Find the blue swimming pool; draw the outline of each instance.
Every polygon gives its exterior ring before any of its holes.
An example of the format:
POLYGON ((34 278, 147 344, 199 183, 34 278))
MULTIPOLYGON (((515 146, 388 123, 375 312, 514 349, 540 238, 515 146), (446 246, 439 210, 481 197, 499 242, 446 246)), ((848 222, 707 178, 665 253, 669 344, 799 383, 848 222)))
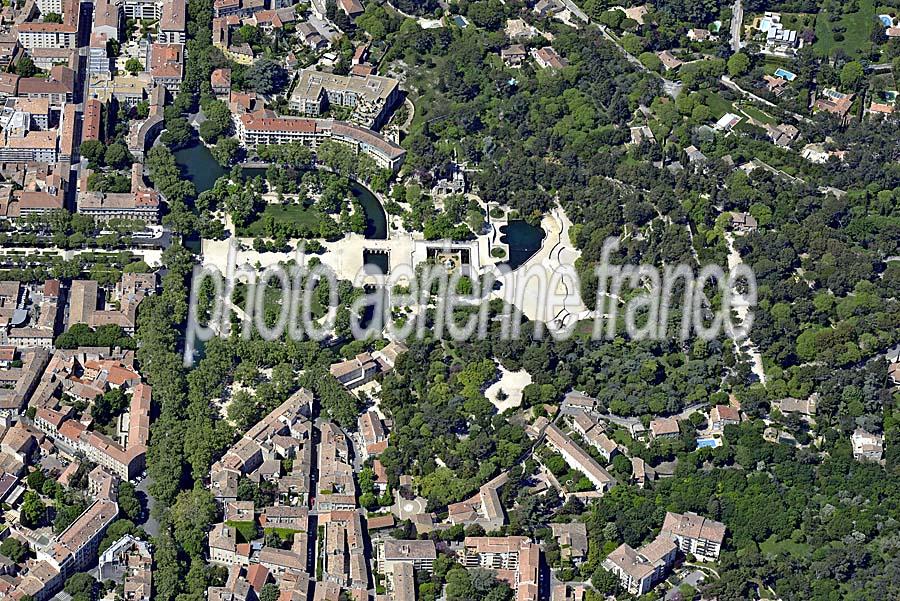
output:
POLYGON ((720 444, 718 440, 714 438, 702 438, 697 440, 697 449, 706 448, 717 448, 720 444))
POLYGON ((893 25, 893 19, 890 15, 884 14, 883 15, 879 15, 879 18, 885 27, 892 27, 893 25))
POLYGON ((794 73, 782 68, 778 68, 775 72, 775 76, 782 78, 790 82, 794 80, 797 76, 794 73))

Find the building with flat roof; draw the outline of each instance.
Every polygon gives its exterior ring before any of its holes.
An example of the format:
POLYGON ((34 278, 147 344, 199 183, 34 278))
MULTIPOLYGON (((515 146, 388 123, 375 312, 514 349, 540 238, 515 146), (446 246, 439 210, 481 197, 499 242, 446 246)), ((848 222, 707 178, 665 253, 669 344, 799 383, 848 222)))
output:
POLYGON ((382 565, 387 566, 395 562, 410 562, 414 569, 431 573, 437 554, 434 542, 430 540, 397 540, 389 539, 384 542, 381 554, 382 565))

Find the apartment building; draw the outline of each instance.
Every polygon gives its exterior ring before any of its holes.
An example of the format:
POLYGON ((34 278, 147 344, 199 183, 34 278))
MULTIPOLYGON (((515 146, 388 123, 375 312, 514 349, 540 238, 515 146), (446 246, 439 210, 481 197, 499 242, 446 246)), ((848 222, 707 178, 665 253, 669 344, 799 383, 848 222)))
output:
POLYGON ((51 11, 62 15, 62 23, 31 21, 20 23, 16 26, 19 42, 28 51, 39 48, 76 48, 78 39, 78 24, 80 4, 78 0, 64 0, 57 6, 53 7, 61 10, 51 11))
POLYGON ((102 310, 98 305, 99 288, 97 282, 92 280, 74 280, 71 285, 69 299, 69 312, 68 325, 83 323, 93 328, 109 324, 119 325, 126 333, 133 334, 136 327, 136 320, 137 308, 147 294, 147 290, 128 290, 126 294, 120 294, 117 300, 120 306, 116 307, 109 302, 102 310))
POLYGON ((310 491, 310 478, 312 459, 312 432, 308 417, 311 413, 313 395, 308 391, 302 388, 254 426, 213 465, 210 473, 211 489, 216 499, 223 503, 236 497, 238 479, 244 474, 257 479, 261 477, 257 472, 265 461, 280 459, 294 459, 291 473, 277 479, 278 490, 284 499, 300 497, 302 503, 306 504, 310 491), (281 443, 284 439, 293 440, 290 444, 281 443))
POLYGON ((40 381, 41 376, 49 361, 49 351, 44 348, 31 348, 22 353, 20 357, 23 364, 21 368, 11 368, 7 370, 0 370, 0 413, 0 417, 9 417, 18 416, 25 406, 26 402, 31 396, 40 381))
POLYGON ((546 440, 549 445, 562 455, 568 465, 572 468, 581 471, 592 483, 599 493, 604 493, 615 485, 615 479, 586 452, 582 449, 566 434, 555 424, 551 423, 547 427, 545 433, 546 440))
POLYGON ((89 460, 101 465, 125 480, 132 479, 142 472, 144 468, 144 457, 146 449, 137 447, 125 448, 112 439, 100 433, 89 431, 79 422, 72 420, 67 420, 59 428, 58 440, 76 453, 81 453, 89 460))
POLYGON ((388 572, 386 581, 388 593, 392 601, 416 601, 416 588, 414 568, 410 562, 401 561, 392 563, 388 572))
POLYGON ((76 143, 78 132, 81 127, 81 120, 77 105, 68 104, 64 106, 60 119, 59 130, 59 161, 65 163, 77 162, 78 158, 78 150, 79 146, 76 143))
POLYGON ((264 508, 260 517, 260 523, 263 528, 277 528, 298 531, 305 531, 308 527, 308 508, 301 506, 280 505, 264 508))
POLYGON ((49 130, 51 112, 50 101, 46 98, 17 98, 8 98, 5 103, 0 120, 3 124, 4 128, 8 127, 7 123, 14 120, 13 118, 16 113, 27 115, 32 126, 40 130, 49 130))
POLYGON ((108 40, 120 40, 124 25, 123 12, 120 3, 115 0, 95 0, 93 15, 94 18, 92 30, 93 35, 101 34, 108 40))
POLYGON ((152 85, 163 85, 173 96, 179 93, 184 74, 184 45, 180 43, 155 43, 151 46, 150 55, 150 65, 149 69, 152 85))
MULTIPOLYGON (((149 438, 149 425, 152 391, 149 385, 141 383, 133 387, 129 406, 127 431, 119 441, 114 440, 104 434, 88 430, 81 422, 61 416, 59 412, 42 408, 39 417, 36 413, 35 425, 71 452, 83 454, 86 458, 103 467, 111 473, 124 480, 132 480, 144 470, 146 449, 149 438)), ((94 386, 88 395, 91 402, 97 393, 102 394, 104 389, 94 386)), ((68 388, 68 393, 78 395, 78 388, 68 388)))
POLYGON ((102 133, 101 129, 102 125, 102 103, 96 99, 88 99, 84 104, 84 114, 82 132, 82 140, 100 140, 102 133))
POLYGON ((83 192, 79 195, 77 203, 77 213, 93 217, 97 222, 105 223, 115 219, 138 221, 149 224, 158 224, 161 204, 158 193, 148 187, 127 193, 83 192))
POLYGON ((465 537, 463 545, 463 550, 459 558, 461 564, 469 568, 478 567, 495 571, 498 578, 507 582, 515 592, 516 601, 537 601, 539 589, 540 546, 521 536, 509 537, 465 537))
POLYGON ((210 82, 213 93, 218 96, 228 96, 231 91, 231 68, 219 68, 214 70, 211 74, 210 82))
POLYGON ((25 22, 17 27, 19 43, 28 50, 43 48, 76 48, 77 40, 77 27, 63 23, 25 22))
POLYGON ((236 529, 224 523, 219 523, 214 525, 208 536, 209 562, 227 566, 240 565, 249 565, 251 549, 249 543, 238 543, 236 529))
POLYGON ((318 116, 332 105, 352 109, 350 121, 367 127, 378 128, 383 125, 400 96, 399 82, 395 79, 374 75, 360 76, 344 76, 304 68, 290 98, 291 109, 309 116, 318 116))
POLYGON ((157 0, 122 0, 121 5, 126 19, 145 20, 154 21, 160 19, 162 11, 163 4, 157 0))
POLYGON ((116 502, 108 499, 97 499, 83 513, 50 544, 47 551, 38 550, 38 558, 46 561, 62 574, 63 579, 76 572, 85 570, 96 558, 99 544, 107 528, 118 516, 118 506, 116 502))
POLYGON ((57 65, 50 69, 48 77, 39 77, 21 78, 18 82, 18 96, 32 98, 45 98, 49 100, 52 107, 59 108, 72 101, 76 83, 75 71, 67 66, 57 65))
POLYGON ((289 550, 270 547, 263 547, 260 551, 258 556, 259 566, 265 567, 271 574, 277 577, 289 572, 300 573, 305 572, 306 568, 306 557, 289 550))
POLYGON ((349 146, 358 154, 362 153, 373 159, 378 167, 382 169, 389 169, 396 174, 405 159, 405 150, 384 138, 375 132, 367 128, 340 121, 332 121, 331 139, 349 146))
POLYGON ((249 148, 254 148, 260 144, 286 144, 298 142, 315 150, 324 140, 333 140, 348 145, 357 153, 361 152, 372 158, 379 167, 397 172, 405 159, 405 150, 370 130, 347 123, 326 119, 318 119, 272 116, 263 110, 255 113, 244 113, 235 118, 237 136, 243 145, 249 148))
POLYGON ((666 572, 673 563, 675 559, 677 548, 673 542, 667 537, 661 535, 651 542, 636 550, 627 544, 623 544, 609 554, 602 564, 603 569, 611 572, 617 576, 623 589, 634 595, 642 595, 648 592, 665 577, 666 572))
POLYGON ((353 467, 351 461, 349 442, 341 429, 332 423, 328 422, 320 425, 321 440, 318 447, 319 465, 318 490, 316 496, 316 506, 318 510, 323 511, 352 510, 356 509, 356 492, 353 467))
POLYGON ((33 162, 48 163, 54 163, 58 161, 57 130, 34 131, 27 129, 30 119, 26 114, 18 112, 3 133, 3 145, 0 149, 0 162, 13 163, 29 163, 33 162))
POLYGON ((723 523, 711 520, 692 512, 682 514, 667 512, 664 521, 660 534, 669 538, 685 553, 691 553, 702 561, 714 561, 718 558, 726 532, 726 527, 723 523))
POLYGON ((101 466, 97 466, 88 474, 87 483, 88 494, 95 498, 100 498, 113 500, 117 499, 119 479, 101 466))
POLYGON ((21 599, 26 596, 30 597, 36 601, 48 601, 63 585, 64 579, 58 569, 45 560, 38 559, 27 561, 21 575, 21 579, 10 598, 21 599))
POLYGON ((36 2, 41 14, 45 15, 49 13, 63 14, 63 4, 62 0, 37 0, 36 2))
POLYGON ((320 523, 323 527, 323 540, 321 562, 325 581, 334 583, 345 589, 360 589, 365 590, 369 588, 369 580, 368 563, 365 551, 365 538, 360 513, 354 510, 347 511, 334 511, 320 515, 320 523))
POLYGON ((164 44, 186 44, 186 0, 166 0, 163 4, 160 18, 157 42, 164 44))
POLYGON ((384 569, 396 562, 409 562, 415 570, 420 570, 431 574, 433 570, 433 565, 437 555, 435 544, 430 540, 396 540, 391 539, 384 541, 381 550, 381 564, 384 569))

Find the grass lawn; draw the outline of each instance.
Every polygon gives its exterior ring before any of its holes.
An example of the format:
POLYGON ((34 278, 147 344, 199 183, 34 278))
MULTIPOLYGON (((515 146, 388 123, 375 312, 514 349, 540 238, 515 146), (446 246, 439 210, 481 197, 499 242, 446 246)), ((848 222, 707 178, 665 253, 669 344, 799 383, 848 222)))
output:
POLYGON ((712 113, 717 120, 727 113, 735 113, 736 111, 733 105, 718 94, 714 92, 706 92, 704 102, 710 109, 712 113))
POLYGON ((291 540, 295 533, 303 532, 303 530, 297 530, 288 528, 274 527, 264 529, 265 534, 276 533, 282 540, 291 540))
POLYGON ((243 540, 243 542, 249 542, 256 539, 257 531, 256 526, 254 522, 232 521, 226 521, 226 525, 235 529, 243 540))
POLYGON ((839 21, 833 23, 829 21, 827 12, 821 12, 816 20, 815 34, 817 38, 814 47, 818 54, 824 56, 830 56, 833 48, 839 47, 851 58, 859 57, 861 50, 869 44, 872 28, 876 26, 876 13, 874 0, 859 0, 858 4, 859 8, 858 12, 843 15, 839 21), (844 27, 844 41, 835 41, 832 29, 834 25, 844 27))
POLYGON ((816 19, 816 15, 807 13, 781 13, 781 19, 782 23, 785 28, 800 31, 807 29, 811 29, 815 27, 816 19))
POLYGON ((774 125, 778 122, 775 118, 752 105, 748 103, 740 104, 740 110, 750 117, 761 123, 774 125))
POLYGON ((240 233, 243 235, 256 237, 265 235, 263 228, 263 221, 266 216, 271 216, 276 223, 282 222, 299 223, 313 226, 318 223, 319 217, 316 212, 299 204, 281 205, 269 204, 259 215, 258 219, 245 227, 240 233))
POLYGON ((801 543, 796 543, 788 539, 777 541, 774 535, 765 541, 759 544, 760 551, 767 555, 771 555, 775 556, 780 555, 787 554, 799 559, 805 558, 809 552, 809 545, 801 543))

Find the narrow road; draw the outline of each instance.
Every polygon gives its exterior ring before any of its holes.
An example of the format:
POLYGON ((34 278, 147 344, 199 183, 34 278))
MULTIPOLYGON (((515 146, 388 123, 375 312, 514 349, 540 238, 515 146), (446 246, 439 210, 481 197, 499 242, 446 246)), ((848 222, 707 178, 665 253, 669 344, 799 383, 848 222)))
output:
POLYGON ((743 15, 743 8, 740 0, 735 0, 735 1, 732 7, 731 32, 731 45, 732 51, 736 53, 740 51, 741 47, 741 39, 743 15))
POLYGON ((607 40, 611 42, 626 59, 637 68, 642 71, 654 75, 662 80, 662 87, 665 93, 673 98, 677 97, 682 87, 680 82, 672 81, 665 78, 661 75, 648 69, 634 56, 625 50, 614 36, 608 32, 606 27, 591 20, 588 15, 581 10, 573 0, 562 0, 564 5, 570 12, 575 17, 585 22, 590 26, 598 28, 607 40))
MULTIPOLYGON (((723 75, 720 79, 721 83, 726 87, 755 102, 760 103, 771 108, 780 108, 779 106, 742 88, 727 75, 723 75)), ((814 122, 810 119, 797 113, 786 111, 785 112, 795 119, 810 124, 814 122)))
MULTIPOLYGON (((748 354, 751 361, 751 370, 757 377, 760 383, 766 385, 766 377, 761 354, 757 346, 752 341, 749 337, 744 340, 740 341, 739 346, 740 350, 748 354)), ((749 303, 736 289, 731 291, 734 296, 733 307, 742 325, 747 318, 750 311, 749 303)), ((736 249, 734 243, 734 235, 730 232, 726 232, 725 237, 728 249, 728 265, 730 270, 734 269, 743 262, 740 254, 736 249)))

